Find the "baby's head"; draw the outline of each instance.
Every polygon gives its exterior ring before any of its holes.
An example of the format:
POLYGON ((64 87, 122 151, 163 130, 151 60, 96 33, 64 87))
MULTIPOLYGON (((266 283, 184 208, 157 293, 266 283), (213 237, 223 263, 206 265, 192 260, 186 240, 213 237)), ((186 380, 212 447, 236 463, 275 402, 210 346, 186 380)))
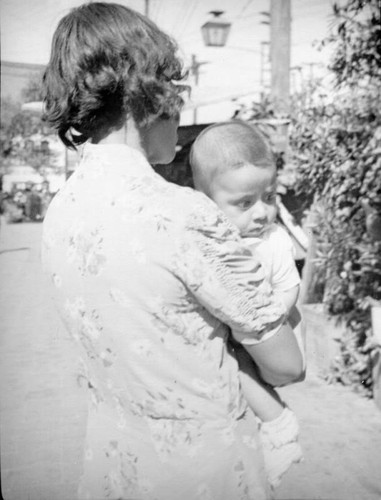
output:
POLYGON ((260 237, 276 217, 276 166, 270 147, 258 130, 246 122, 235 120, 213 125, 203 130, 193 144, 190 155, 190 160, 195 188, 203 192, 212 199, 227 216, 233 224, 237 226, 242 236, 260 237))

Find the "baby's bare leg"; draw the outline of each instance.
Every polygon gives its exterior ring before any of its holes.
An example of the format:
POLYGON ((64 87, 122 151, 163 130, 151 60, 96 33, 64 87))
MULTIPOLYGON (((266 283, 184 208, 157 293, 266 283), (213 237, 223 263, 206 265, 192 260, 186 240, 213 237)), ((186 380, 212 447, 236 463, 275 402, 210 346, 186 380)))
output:
POLYGON ((242 390, 245 397, 250 407, 257 416, 264 422, 272 420, 276 418, 282 413, 284 406, 279 396, 275 390, 261 379, 255 364, 250 356, 240 344, 235 344, 234 348, 239 366, 240 370, 239 372, 242 390))
POLYGON ((272 488, 276 488, 291 465, 298 462, 302 459, 302 451, 298 442, 299 428, 296 417, 284 404, 275 390, 261 379, 255 364, 252 359, 240 344, 235 344, 234 348, 240 369, 239 374, 243 393, 250 407, 259 420, 259 429, 263 450, 265 466, 268 480, 272 488))

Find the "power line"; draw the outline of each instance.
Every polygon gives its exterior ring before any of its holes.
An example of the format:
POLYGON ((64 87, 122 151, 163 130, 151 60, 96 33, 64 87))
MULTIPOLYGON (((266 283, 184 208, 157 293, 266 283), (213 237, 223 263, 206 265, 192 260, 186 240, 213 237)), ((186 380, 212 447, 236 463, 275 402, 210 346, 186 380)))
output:
POLYGON ((158 20, 161 12, 163 3, 159 0, 155 0, 155 2, 154 2, 156 6, 155 15, 154 19, 158 20))
POLYGON ((248 0, 242 9, 240 13, 236 16, 235 20, 239 19, 250 5, 251 3, 252 5, 253 0, 248 0))
POLYGON ((188 19, 189 17, 189 13, 193 10, 194 6, 194 4, 190 2, 187 2, 186 5, 185 13, 181 10, 180 9, 180 13, 176 16, 175 21, 173 24, 172 32, 174 37, 176 37, 183 31, 182 28, 184 24, 188 19))

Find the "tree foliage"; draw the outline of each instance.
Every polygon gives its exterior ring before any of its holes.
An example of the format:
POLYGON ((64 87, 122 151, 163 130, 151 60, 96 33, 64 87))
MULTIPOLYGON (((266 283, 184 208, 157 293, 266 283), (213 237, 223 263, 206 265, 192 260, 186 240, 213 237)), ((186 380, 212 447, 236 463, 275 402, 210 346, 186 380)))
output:
POLYGON ((43 101, 42 80, 43 72, 33 75, 30 77, 25 87, 22 91, 22 97, 24 102, 43 101))
POLYGON ((381 79, 381 51, 380 47, 381 33, 380 13, 381 9, 381 0, 350 0, 344 5, 333 3, 334 18, 333 23, 333 28, 330 35, 323 41, 323 45, 330 45, 335 48, 330 67, 339 85, 351 86, 366 85, 370 82, 381 79))
MULTIPOLYGON (((51 132, 49 128, 42 120, 40 113, 21 110, 21 103, 15 102, 8 98, 1 98, 1 122, 0 145, 0 153, 1 163, 6 166, 9 161, 17 160, 22 164, 27 164, 39 171, 47 166, 51 163, 52 156, 47 148, 40 147, 35 147, 31 142, 30 138, 35 134, 42 134, 46 135, 51 132)), ((29 80, 22 92, 23 102, 41 101, 42 97, 42 84, 41 75, 34 75, 29 80)))
POLYGON ((297 190, 307 196, 308 204, 317 219, 316 231, 318 242, 318 274, 324 286, 324 299, 328 312, 346 324, 346 333, 341 342, 341 358, 337 359, 333 368, 332 378, 353 385, 369 394, 371 389, 371 340, 370 299, 381 300, 381 111, 379 105, 381 93, 381 36, 380 1, 349 0, 345 5, 334 4, 331 32, 323 44, 332 48, 332 60, 329 67, 334 78, 335 88, 330 103, 315 98, 311 107, 298 113, 293 121, 291 144, 298 167, 297 190))

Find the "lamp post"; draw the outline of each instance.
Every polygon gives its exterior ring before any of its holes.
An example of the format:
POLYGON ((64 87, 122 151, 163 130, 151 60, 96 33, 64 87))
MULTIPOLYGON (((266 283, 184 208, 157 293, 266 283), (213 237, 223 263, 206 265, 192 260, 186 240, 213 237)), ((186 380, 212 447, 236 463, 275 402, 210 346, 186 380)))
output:
MULTIPOLYGON (((201 28, 202 35, 205 45, 209 47, 221 47, 225 46, 230 30, 232 24, 220 17, 224 14, 224 11, 215 10, 208 13, 213 16, 210 20, 203 24, 201 28)), ((191 69, 195 79, 195 84, 198 85, 199 69, 200 65, 205 64, 204 62, 197 62, 195 56, 192 54, 192 64, 191 69)), ((195 108, 193 119, 194 123, 197 123, 197 108, 195 108)))
MULTIPOLYGON (((271 36, 270 45, 271 73, 271 96, 274 102, 277 113, 281 115, 288 115, 289 111, 290 69, 290 35, 291 13, 291 0, 270 0, 270 12, 263 12, 259 13, 263 16, 262 24, 269 24, 271 36)), ((221 47, 225 45, 231 28, 231 24, 221 18, 223 11, 214 10, 209 12, 213 17, 202 26, 201 30, 205 45, 215 47, 221 47)))
MULTIPOLYGON (((277 128, 278 146, 281 151, 287 152, 287 129, 288 117, 290 109, 289 95, 290 89, 290 36, 291 14, 291 0, 270 0, 270 12, 263 12, 259 13, 263 16, 262 24, 268 24, 270 27, 270 44, 263 42, 261 45, 261 82, 264 87, 265 60, 270 52, 271 80, 270 92, 278 124, 277 128)), ((211 11, 213 18, 204 24, 201 28, 203 38, 206 46, 220 47, 225 45, 232 24, 230 24, 220 18, 224 11, 211 11)))
MULTIPOLYGON (((191 64, 190 69, 191 73, 194 78, 195 85, 197 86, 199 82, 199 68, 203 65, 208 63, 206 62, 202 62, 198 61, 195 54, 192 54, 191 64)), ((193 123, 197 125, 197 107, 194 107, 193 112, 193 123)))
POLYGON ((211 20, 207 21, 201 28, 203 39, 206 46, 215 47, 221 47, 225 46, 232 24, 220 18, 225 11, 218 11, 216 10, 208 12, 213 16, 211 20))

